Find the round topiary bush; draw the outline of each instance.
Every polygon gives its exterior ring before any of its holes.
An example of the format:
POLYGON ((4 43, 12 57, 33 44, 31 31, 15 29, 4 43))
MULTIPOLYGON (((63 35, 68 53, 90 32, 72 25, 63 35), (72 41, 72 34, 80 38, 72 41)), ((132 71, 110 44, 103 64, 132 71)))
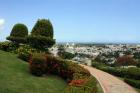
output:
POLYGON ((28 28, 26 27, 27 26, 21 23, 17 23, 17 25, 16 23, 12 29, 11 34, 10 32, 10 36, 6 37, 6 39, 12 41, 12 42, 21 43, 26 43, 26 38, 24 37, 28 35, 28 28))
POLYGON ((129 69, 128 67, 126 72, 128 76, 129 77, 133 79, 138 79, 136 78, 140 77, 140 68, 136 67, 129 67, 129 69))
POLYGON ((92 62, 91 66, 92 65, 94 67, 98 67, 99 65, 99 63, 97 62, 92 62))
POLYGON ((38 34, 44 36, 49 37, 53 39, 53 27, 49 19, 48 20, 46 19, 41 19, 43 20, 38 19, 37 23, 36 23, 31 32, 31 35, 37 35, 38 34))
POLYGON ((31 32, 31 35, 29 35, 25 37, 27 41, 28 44, 29 42, 31 46, 37 49, 44 49, 44 47, 45 45, 48 49, 48 47, 52 47, 55 43, 55 39, 53 39, 53 27, 50 21, 51 20, 43 19, 41 20, 39 19, 33 28, 31 32))
POLYGON ((10 36, 21 37, 26 37, 24 36, 28 35, 28 29, 26 25, 19 23, 17 23, 17 25, 16 23, 12 29, 11 34, 10 32, 10 36))

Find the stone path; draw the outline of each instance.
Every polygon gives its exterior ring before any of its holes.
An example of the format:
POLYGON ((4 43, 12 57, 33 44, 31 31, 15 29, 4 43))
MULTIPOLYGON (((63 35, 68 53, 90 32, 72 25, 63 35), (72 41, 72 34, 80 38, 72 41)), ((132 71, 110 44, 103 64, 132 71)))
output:
POLYGON ((80 64, 78 64, 85 67, 83 68, 87 68, 93 76, 97 79, 101 86, 104 92, 105 93, 139 93, 136 91, 129 85, 123 81, 119 79, 114 76, 103 71, 99 70, 95 68, 80 64))

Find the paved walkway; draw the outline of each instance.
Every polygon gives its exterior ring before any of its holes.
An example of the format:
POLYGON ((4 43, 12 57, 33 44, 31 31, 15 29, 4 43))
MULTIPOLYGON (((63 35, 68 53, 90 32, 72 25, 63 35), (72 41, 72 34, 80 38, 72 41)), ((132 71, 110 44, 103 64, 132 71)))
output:
POLYGON ((117 78, 112 75, 102 71, 95 68, 80 64, 78 64, 85 67, 83 68, 87 68, 93 76, 97 79, 101 86, 104 92, 105 93, 139 93, 136 91, 129 85, 123 81, 117 78))

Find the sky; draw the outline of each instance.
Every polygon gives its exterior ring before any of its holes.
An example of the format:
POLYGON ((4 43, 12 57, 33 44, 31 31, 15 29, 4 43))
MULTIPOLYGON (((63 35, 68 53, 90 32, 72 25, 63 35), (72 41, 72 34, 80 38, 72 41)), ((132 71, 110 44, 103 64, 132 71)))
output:
POLYGON ((51 22, 53 26, 54 32, 54 37, 52 38, 56 39, 56 42, 85 42, 90 43, 88 42, 95 43, 140 43, 140 0, 1 0, 0 7, 0 42, 9 41, 5 39, 7 38, 5 37, 10 36, 11 31, 14 25, 18 23, 22 23, 28 27, 28 33, 29 35, 31 31, 35 24, 38 19, 50 19, 51 22))

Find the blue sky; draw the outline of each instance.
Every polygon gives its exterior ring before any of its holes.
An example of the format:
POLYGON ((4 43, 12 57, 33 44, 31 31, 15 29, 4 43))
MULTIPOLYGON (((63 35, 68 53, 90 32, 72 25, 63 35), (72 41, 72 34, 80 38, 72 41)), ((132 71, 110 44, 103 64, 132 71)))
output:
POLYGON ((47 19, 49 18, 53 26, 54 30, 54 39, 56 39, 56 42, 85 42, 106 43, 140 43, 140 0, 2 0, 0 6, 1 11, 0 12, 0 41, 2 42, 6 41, 6 37, 9 36, 12 29, 14 25, 18 23, 22 23, 26 25, 28 27, 28 31, 30 35, 30 33, 33 27, 38 19, 47 19))

